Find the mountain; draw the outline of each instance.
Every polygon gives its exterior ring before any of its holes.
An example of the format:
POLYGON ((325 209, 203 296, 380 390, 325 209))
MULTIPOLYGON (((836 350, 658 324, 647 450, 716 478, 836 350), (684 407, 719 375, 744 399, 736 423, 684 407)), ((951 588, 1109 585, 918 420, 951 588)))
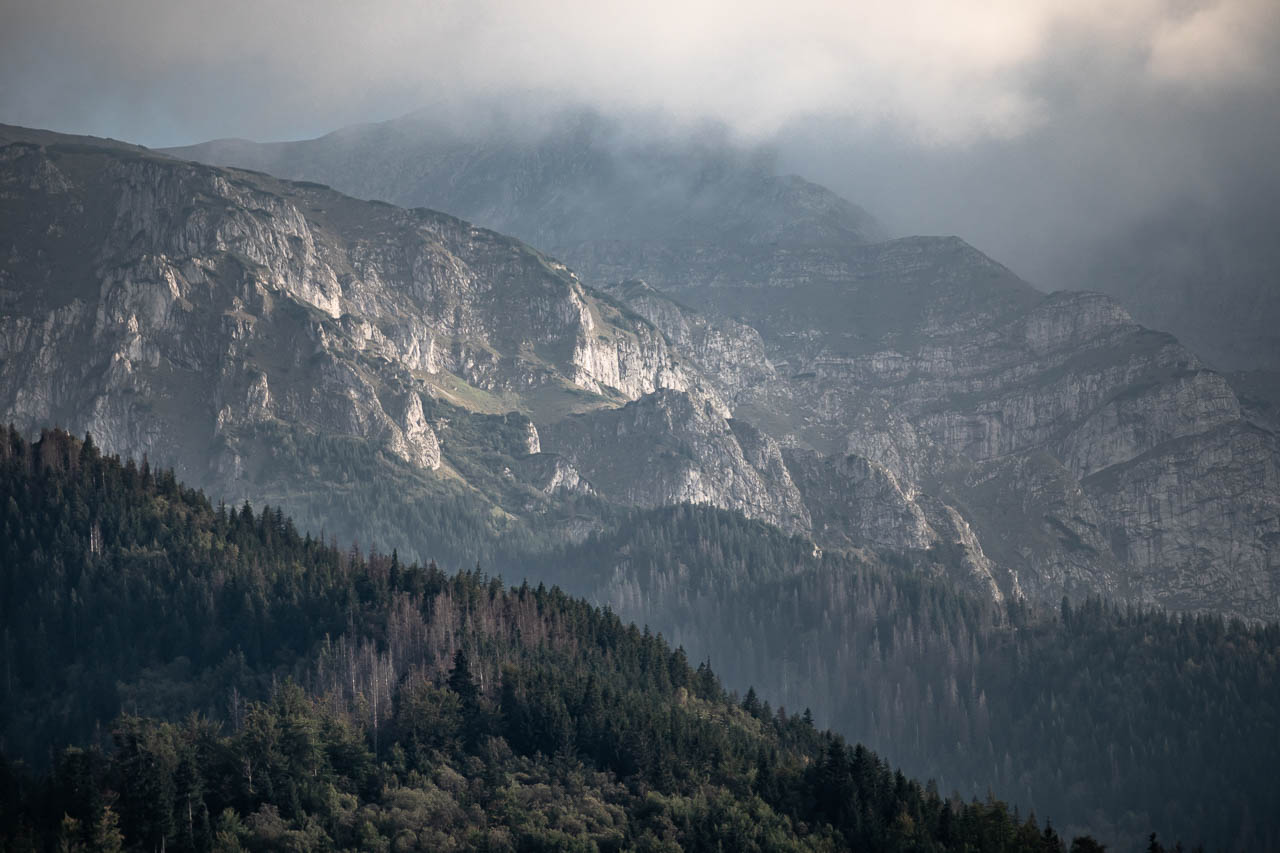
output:
POLYGON ((119 708, 111 676, 138 680, 124 687, 132 707, 89 741, 62 748, 42 778, 0 756, 0 841, 6 849, 203 850, 457 849, 820 850, 846 849, 1067 851, 1056 833, 993 799, 967 803, 910 780, 865 748, 815 728, 809 715, 774 713, 754 695, 729 696, 706 663, 692 668, 682 652, 606 612, 547 588, 509 588, 476 572, 455 575, 389 558, 345 553, 310 539, 277 512, 226 511, 165 474, 102 457, 92 445, 53 431, 31 446, 10 430, 0 444, 7 525, 24 533, 5 537, 6 625, 58 622, 66 633, 6 632, 5 724, 48 694, 50 673, 62 679, 62 714, 42 716, 45 732, 119 708))
POLYGON ((51 137, 33 144, 23 131, 3 152, 0 228, 8 244, 0 282, 0 411, 27 431, 52 422, 94 435, 111 450, 146 455, 227 496, 282 497, 308 523, 348 538, 359 534, 425 551, 426 542, 403 541, 397 524, 361 530, 358 522, 329 511, 336 493, 354 501, 392 482, 397 503, 420 493, 461 500, 502 491, 521 510, 548 504, 538 484, 513 482, 509 466, 473 472, 486 451, 526 457, 540 444, 531 417, 545 423, 572 412, 615 406, 661 388, 693 393, 723 415, 725 407, 652 325, 585 286, 560 264, 515 241, 441 214, 355 201, 322 187, 203 167, 146 152, 51 137), (326 488, 311 480, 311 466, 333 455, 365 457, 326 488))
MULTIPOLYGON (((718 671, 779 701, 810 704, 821 719, 967 796, 995 789, 1070 826, 1130 842, 1153 827, 1236 846, 1268 846, 1266 743, 1273 743, 1273 628, 1087 604, 1089 592, 1253 616, 1270 613, 1265 591, 1275 460, 1268 394, 1238 376, 1241 398, 1168 336, 1134 325, 1114 302, 1093 294, 1041 294, 957 239, 884 240, 850 226, 831 242, 759 242, 711 228, 704 243, 643 240, 580 244, 579 271, 597 266, 599 286, 518 241, 441 214, 358 201, 324 187, 185 162, 119 144, 9 129, 0 172, 0 394, 2 415, 28 436, 58 421, 153 470, 167 467, 222 498, 279 504, 321 539, 419 559, 557 582, 718 661, 718 671)), ((158 670, 115 686, 132 697, 167 683, 158 670)), ((145 560, 181 518, 170 518, 130 555, 145 560)), ((251 614, 275 607, 266 593, 229 612, 251 614)), ((277 618, 287 623, 295 590, 283 587, 277 618)))
MULTIPOLYGON (((531 132, 505 127, 473 137, 423 116, 343 130, 317 140, 266 145, 226 140, 174 151, 181 156, 326 181, 357 196, 444 207, 535 243, 655 324, 700 371, 734 415, 780 446, 788 475, 776 492, 800 491, 814 538, 825 547, 950 549, 954 576, 999 598, 1029 595, 1044 602, 1094 593, 1183 610, 1208 610, 1258 619, 1280 616, 1280 479, 1274 424, 1241 402, 1230 383, 1170 336, 1138 325, 1111 297, 1089 292, 1041 293, 957 238, 886 239, 869 215, 811 183, 772 175, 768 158, 708 132, 671 138, 573 112, 531 132)), ((602 422, 591 443, 597 477, 627 479, 625 468, 604 474, 597 460, 625 458, 623 440, 608 451, 600 442, 611 426, 602 422)), ((703 497, 687 483, 657 491, 703 497)))
MULTIPOLYGON (((1183 610, 1209 609, 1256 618, 1273 617, 1277 608, 1276 540, 1279 503, 1276 435, 1269 424, 1244 409, 1226 377, 1208 369, 1171 336, 1142 328, 1110 297, 1091 293, 1040 294, 958 240, 912 239, 814 254, 768 249, 735 266, 743 277, 725 280, 717 270, 658 252, 633 257, 626 268, 706 313, 733 304, 738 320, 758 329, 777 378, 724 391, 738 417, 757 422, 797 455, 805 451, 836 458, 808 489, 836 501, 858 481, 833 486, 829 474, 851 455, 895 481, 893 504, 916 504, 912 523, 863 526, 884 545, 903 531, 951 526, 973 532, 968 548, 976 573, 990 576, 1005 595, 1023 593, 1047 602, 1088 591, 1183 610)), ((804 473, 793 466, 792 477, 805 493, 804 473)))
POLYGON ((571 111, 542 122, 497 116, 482 129, 452 127, 427 114, 341 130, 314 141, 262 144, 241 140, 222 140, 166 151, 181 159, 252 169, 286 178, 322 180, 359 197, 381 199, 407 208, 427 204, 516 236, 560 258, 578 243, 616 240, 732 242, 760 241, 812 245, 880 240, 884 230, 871 215, 823 187, 794 176, 775 176, 767 153, 735 148, 717 126, 699 127, 674 144, 663 134, 625 126, 590 111, 571 111))
POLYGON ((761 357, 740 359, 738 339, 715 331, 696 351, 709 367, 700 370, 661 329, 608 293, 590 288, 559 263, 513 240, 442 214, 357 201, 317 185, 206 167, 138 150, 18 131, 6 148, 0 229, 12 238, 4 269, 0 388, 3 416, 28 433, 52 423, 92 434, 110 451, 144 455, 219 495, 281 503, 306 526, 348 540, 363 537, 423 558, 495 560, 526 545, 600 528, 613 508, 704 501, 807 535, 811 517, 776 440, 732 414, 722 394, 760 370, 773 371, 761 357))

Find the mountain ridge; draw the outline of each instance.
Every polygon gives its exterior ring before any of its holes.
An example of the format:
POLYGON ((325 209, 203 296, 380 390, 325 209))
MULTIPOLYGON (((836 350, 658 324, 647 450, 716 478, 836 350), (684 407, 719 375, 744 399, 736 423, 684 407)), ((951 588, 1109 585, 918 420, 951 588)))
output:
MULTIPOLYGON (((933 538, 915 554, 959 554, 949 572, 1002 598, 1026 594, 1044 602, 1096 592, 1148 603, 1265 618, 1280 612, 1280 454, 1273 432, 1252 423, 1228 384, 1167 335, 1139 327, 1113 299, 1084 291, 1044 295, 959 239, 914 237, 876 243, 871 232, 844 242, 789 240, 762 244, 716 228, 698 205, 724 202, 740 186, 759 187, 760 165, 710 144, 677 176, 693 194, 649 194, 649 213, 686 205, 697 227, 675 240, 652 240, 651 217, 608 240, 578 242, 568 256, 582 278, 536 252, 518 265, 492 257, 469 279, 446 250, 406 266, 388 227, 430 214, 347 200, 307 184, 289 185, 296 200, 278 208, 285 229, 245 211, 231 235, 269 265, 267 278, 330 318, 295 338, 304 350, 319 345, 335 363, 323 401, 275 393, 269 362, 288 363, 288 347, 237 378, 230 423, 260 424, 264 415, 307 424, 309 407, 324 403, 326 429, 381 442, 405 460, 435 461, 439 404, 473 412, 524 411, 537 432, 552 436, 567 413, 598 424, 590 475, 579 469, 572 447, 539 441, 556 460, 517 462, 534 445, 519 438, 482 475, 501 516, 529 517, 514 505, 549 507, 559 483, 621 482, 635 447, 620 439, 609 410, 655 392, 674 390, 711 405, 721 445, 684 441, 692 459, 657 491, 607 489, 613 501, 706 500, 808 533, 814 507, 800 508, 794 493, 826 494, 895 481, 885 492, 933 538), (781 450, 861 457, 859 465, 805 466, 812 474, 876 469, 872 479, 790 485, 786 460, 749 465, 753 438, 728 426, 729 418, 751 425, 781 450), (418 294, 412 321, 395 319, 407 309, 382 305, 383 279, 418 294), (510 479, 523 471, 541 496, 519 496, 510 479), (554 283, 563 297, 543 298, 535 282, 554 283), (706 195, 697 180, 706 171, 717 190, 706 195), (362 404, 336 403, 352 393, 362 404)), ((509 216, 540 215, 547 199, 561 205, 561 223, 617 223, 631 201, 598 222, 552 192, 556 166, 610 162, 587 127, 568 130, 573 145, 558 158, 553 141, 495 162, 531 163, 532 208, 508 205, 509 216)), ((859 512, 837 530, 817 531, 818 545, 902 544, 893 513, 859 512)), ((680 397, 659 395, 647 403, 663 415, 641 462, 657 472, 680 397)), ((507 182, 486 166, 458 184, 465 189, 525 185, 518 169, 507 182)), ((167 216, 199 236, 210 213, 169 204, 167 216)), ((231 315, 241 338, 270 313, 259 296, 253 312, 231 315)), ((737 221, 768 223, 790 208, 769 208, 767 196, 737 221)), ((141 232, 186 249, 166 222, 146 220, 141 232)), ((497 235, 450 244, 473 253, 483 244, 519 253, 497 235)), ((680 148, 633 161, 665 170, 683 156, 680 148)), ((224 483, 250 468, 234 452, 221 456, 224 483)), ((51 413, 22 400, 7 405, 35 425, 51 413)), ((232 182, 212 195, 241 205, 232 182)), ((147 449, 141 436, 122 436, 121 448, 147 449)), ((609 207, 619 196, 607 191, 596 203, 609 207)), ((115 447, 111 428, 95 430, 115 447)))

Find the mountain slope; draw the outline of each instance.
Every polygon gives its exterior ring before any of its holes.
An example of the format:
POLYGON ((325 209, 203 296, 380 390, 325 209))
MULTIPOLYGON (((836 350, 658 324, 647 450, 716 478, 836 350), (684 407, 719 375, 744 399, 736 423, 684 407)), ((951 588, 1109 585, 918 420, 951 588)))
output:
POLYGON ((94 434, 111 451, 143 454, 230 498, 279 501, 308 526, 347 538, 372 536, 411 555, 463 559, 601 525, 610 505, 703 501, 806 533, 810 518, 775 442, 743 421, 731 422, 723 393, 769 367, 737 358, 734 327, 700 331, 699 357, 723 356, 703 372, 655 325, 522 244, 440 214, 355 201, 321 187, 182 163, 144 151, 16 129, 5 152, 3 229, 14 238, 4 262, 0 397, 5 417, 29 433, 54 422, 94 434), (634 401, 627 413, 654 412, 639 440, 622 448, 612 408, 634 401), (665 474, 666 481, 624 483, 623 465, 665 474), (575 425, 596 438, 594 451, 572 445, 575 425))
MULTIPOLYGON (((906 493, 932 494, 964 517, 1006 594, 1015 587, 1043 601, 1090 591, 1182 609, 1208 609, 1254 617, 1274 616, 1280 606, 1276 548, 1280 517, 1279 445, 1269 425, 1245 412, 1225 377, 1208 369, 1171 336, 1144 329, 1107 296, 1085 293, 1037 294, 959 241, 914 240, 844 250, 841 265, 775 250, 765 259, 739 265, 744 279, 724 278, 718 268, 673 262, 662 251, 634 259, 653 282, 672 288, 673 297, 709 313, 732 304, 739 320, 760 330, 764 356, 778 371, 775 380, 724 391, 738 417, 754 420, 787 445, 861 457, 892 475, 906 493)), ((645 314, 662 327, 662 313, 645 314)))
POLYGON ((823 546, 903 547, 907 543, 963 549, 956 578, 1004 597, 1026 594, 1048 602, 1091 592, 1177 608, 1273 619, 1280 613, 1280 451, 1272 426, 1241 406, 1227 382, 1169 336, 1141 327, 1111 298, 1092 293, 1041 294, 998 264, 955 238, 918 237, 889 241, 854 206, 842 207, 808 184, 802 196, 778 189, 792 180, 770 176, 768 158, 711 135, 650 133, 642 143, 621 144, 605 118, 568 114, 524 134, 510 129, 467 135, 421 117, 347 129, 317 140, 266 146, 237 141, 180 149, 185 156, 330 181, 356 195, 457 209, 548 249, 660 328, 698 367, 737 419, 751 423, 792 453, 817 452, 823 459, 790 471, 823 546), (823 510, 839 492, 855 495, 840 517, 823 510), (834 481, 830 474, 868 469, 875 473, 834 481), (726 187, 776 187, 746 196, 726 187), (858 509, 886 500, 884 512, 858 509))
MULTIPOLYGON (((59 520, 6 540, 4 605, 28 621, 59 620, 69 631, 58 637, 5 633, 7 668, 3 709, 6 729, 53 691, 67 697, 66 711, 82 726, 124 704, 108 685, 116 674, 134 712, 110 722, 110 749, 83 743, 59 751, 50 775, 40 781, 0 759, 0 839, 8 850, 30 846, 99 849, 454 849, 831 850, 846 849, 1066 851, 1056 833, 1015 817, 1004 803, 948 800, 893 771, 873 753, 815 728, 807 716, 772 713, 752 693, 740 704, 725 692, 707 664, 692 668, 682 652, 596 608, 542 587, 508 588, 475 572, 453 576, 386 557, 349 555, 304 537, 279 512, 225 511, 172 479, 101 455, 63 433, 48 433, 34 446, 9 431, 0 444, 7 525, 59 520)), ((41 734, 77 729, 46 713, 41 734)), ((41 752, 43 738, 22 745, 41 752)))
POLYGON ((8 242, 0 273, 0 412, 28 432, 53 423, 92 433, 111 451, 144 454, 225 495, 283 500, 308 523, 346 537, 372 534, 422 554, 431 543, 404 535, 422 524, 361 527, 386 509, 370 491, 395 482, 398 498, 489 502, 495 525, 514 523, 510 512, 543 512, 555 501, 533 484, 511 479, 515 461, 540 450, 534 420, 547 423, 572 412, 615 406, 662 388, 692 393, 724 416, 725 405, 652 325, 581 283, 561 265, 515 241, 441 214, 358 202, 322 187, 183 163, 147 152, 17 129, 0 133, 21 139, 0 149, 0 231, 8 242), (333 494, 380 507, 363 520, 332 510, 333 494), (319 463, 337 454, 349 469, 316 477, 319 463))
POLYGON ((527 560, 523 572, 571 587, 710 659, 727 684, 754 684, 760 696, 790 708, 808 705, 817 719, 897 760, 908 774, 966 794, 994 790, 1072 833, 1089 832, 1119 849, 1139 849, 1151 829, 1225 849, 1271 849, 1280 830, 1267 803, 1275 796, 1271 768, 1279 702, 1280 631, 1275 623, 1252 627, 1213 616, 1183 617, 1089 600, 1077 606, 1041 608, 1019 604, 998 605, 899 563, 832 551, 816 554, 806 542, 722 511, 680 507, 635 514, 617 529, 527 560))
MULTIPOLYGON (((225 724, 213 756, 242 749, 246 720, 299 719, 348 732, 333 748, 349 758, 371 748, 402 782, 438 749, 449 756, 463 734, 444 693, 418 690, 419 680, 444 680, 460 645, 468 650, 470 672, 502 710, 499 735, 520 755, 576 750, 588 767, 608 765, 663 789, 663 758, 617 728, 601 731, 583 703, 582 665, 593 669, 605 703, 627 707, 638 691, 664 702, 685 693, 714 703, 706 666, 682 683, 683 652, 661 651, 662 642, 546 589, 504 588, 474 572, 455 578, 387 556, 334 549, 305 536, 279 510, 216 507, 166 473, 107 458, 63 433, 49 432, 35 445, 8 431, 0 445, 0 523, 7 532, 0 556, 5 680, 0 685, 0 737, 8 750, 44 764, 49 745, 110 743, 112 730, 174 749, 209 730, 109 720, 122 711, 178 721, 193 709, 225 724), (290 677, 321 701, 316 707, 296 698, 250 710, 290 677), (434 708, 442 715, 406 741, 401 726, 434 708), (511 698, 503 686, 530 667, 541 673, 511 698), (534 706, 511 712, 516 697, 534 706)), ((1056 613, 996 606, 907 572, 840 555, 817 557, 804 541, 723 511, 684 507, 637 513, 619 530, 523 562, 524 573, 565 582, 612 606, 623 617, 657 615, 672 641, 707 651, 729 683, 758 685, 726 719, 768 739, 774 704, 804 707, 949 792, 1001 791, 1072 834, 1086 831, 1135 849, 1151 828, 1231 849, 1270 849, 1280 833, 1273 810, 1276 710, 1280 705, 1280 630, 1089 605, 1056 613)), ((275 801, 287 823, 296 817, 262 785, 248 797, 243 776, 205 785, 246 816, 275 801)), ((52 827, 67 813, 92 826, 80 800, 46 813, 52 827)), ((61 774, 104 768, 68 759, 61 774)), ((503 755, 465 750, 487 764, 503 755)), ((470 775, 467 765, 449 758, 453 771, 470 775)), ((782 728, 782 743, 806 729, 782 728)))

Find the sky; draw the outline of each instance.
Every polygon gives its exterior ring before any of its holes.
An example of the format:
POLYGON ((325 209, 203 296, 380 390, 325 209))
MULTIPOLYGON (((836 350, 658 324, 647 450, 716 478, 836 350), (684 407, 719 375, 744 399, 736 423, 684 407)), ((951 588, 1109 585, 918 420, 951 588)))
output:
POLYGON ((958 233, 1038 282, 1053 284, 1062 257, 1165 206, 1193 201, 1226 209, 1256 203, 1266 216, 1280 192, 1280 2, 1271 0, 896 0, 892 2, 627 0, 344 0, 0 0, 0 122, 119 138, 156 147, 233 136, 262 140, 308 138, 348 124, 438 108, 463 116, 474 102, 591 106, 609 114, 663 114, 674 122, 718 120, 743 142, 774 145, 786 168, 831 186, 879 215, 897 233, 958 233))

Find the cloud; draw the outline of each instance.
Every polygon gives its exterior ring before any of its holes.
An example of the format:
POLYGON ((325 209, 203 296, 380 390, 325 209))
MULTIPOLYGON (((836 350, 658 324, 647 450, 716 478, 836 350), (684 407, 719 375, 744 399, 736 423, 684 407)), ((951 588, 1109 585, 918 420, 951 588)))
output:
POLYGON ((1234 0, 1196 9, 1182 16, 1160 22, 1153 35, 1148 68, 1157 78, 1177 83, 1201 92, 1235 87, 1243 83, 1253 86, 1276 86, 1277 58, 1275 54, 1275 38, 1280 11, 1271 0, 1234 0))
POLYGON ((1052 104, 1036 88, 1037 75, 1069 44, 1101 73, 1121 68, 1135 86, 1154 81, 1182 90, 1260 85, 1275 77, 1272 0, 1231 0, 1190 7, 1178 0, 985 0, 897 0, 893 2, 698 0, 535 0, 375 0, 363 3, 334 0, 111 0, 11 0, 0 48, 0 116, 9 121, 105 129, 155 143, 190 141, 212 135, 297 136, 350 121, 382 118, 423 105, 535 94, 617 110, 660 110, 676 117, 719 119, 743 134, 762 136, 807 115, 839 116, 891 127, 929 144, 956 145, 1031 132, 1051 119, 1052 104))

